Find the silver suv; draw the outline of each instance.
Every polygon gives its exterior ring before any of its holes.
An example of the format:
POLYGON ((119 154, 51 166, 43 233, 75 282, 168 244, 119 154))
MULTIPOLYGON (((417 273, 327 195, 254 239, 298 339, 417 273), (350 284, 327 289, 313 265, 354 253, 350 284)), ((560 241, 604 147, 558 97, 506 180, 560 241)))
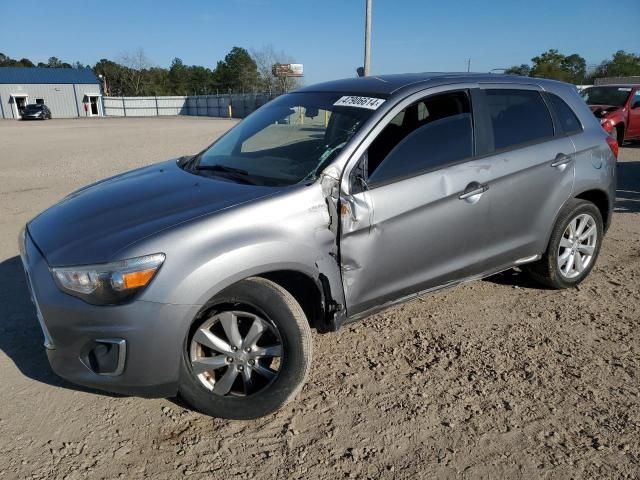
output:
POLYGON ((211 415, 228 418, 255 418, 279 409, 300 391, 310 368, 312 347, 311 328, 324 333, 398 302, 520 265, 548 288, 568 288, 582 282, 593 267, 613 211, 617 143, 604 132, 573 86, 552 81, 499 75, 409 74, 344 80, 314 85, 280 97, 255 112, 201 153, 131 171, 78 190, 28 223, 19 244, 53 371, 69 381, 109 391, 146 396, 181 396, 194 408, 211 415))

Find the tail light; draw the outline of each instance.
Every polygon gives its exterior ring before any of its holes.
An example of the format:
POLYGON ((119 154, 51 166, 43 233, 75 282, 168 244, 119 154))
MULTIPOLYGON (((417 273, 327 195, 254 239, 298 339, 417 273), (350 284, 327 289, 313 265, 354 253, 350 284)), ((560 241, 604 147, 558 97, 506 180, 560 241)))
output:
POLYGON ((618 158, 619 150, 619 145, 616 139, 608 135, 606 141, 616 159, 618 158))

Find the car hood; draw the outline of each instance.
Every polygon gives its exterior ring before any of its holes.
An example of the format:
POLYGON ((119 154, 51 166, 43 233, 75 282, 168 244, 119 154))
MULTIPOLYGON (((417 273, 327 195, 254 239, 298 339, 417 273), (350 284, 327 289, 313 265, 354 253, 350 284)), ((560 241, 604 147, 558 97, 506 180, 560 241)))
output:
POLYGON ((29 222, 28 229, 30 235, 51 266, 64 266, 101 263, 117 260, 114 256, 124 248, 144 238, 181 223, 275 193, 283 188, 244 185, 192 174, 183 170, 173 160, 135 170, 98 182, 73 193, 29 222))
POLYGON ((608 105, 588 105, 593 114, 598 118, 602 118, 607 116, 622 108, 623 107, 619 107, 608 105))

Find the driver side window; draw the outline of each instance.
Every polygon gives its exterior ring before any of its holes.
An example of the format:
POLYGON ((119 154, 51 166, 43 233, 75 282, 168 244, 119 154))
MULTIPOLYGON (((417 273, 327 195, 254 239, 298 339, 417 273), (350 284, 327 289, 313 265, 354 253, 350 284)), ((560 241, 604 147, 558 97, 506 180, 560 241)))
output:
POLYGON ((473 131, 470 101, 467 91, 458 91, 428 97, 411 105, 398 114, 385 128, 371 144, 368 150, 368 179, 370 186, 384 184, 447 166, 473 156, 473 131))

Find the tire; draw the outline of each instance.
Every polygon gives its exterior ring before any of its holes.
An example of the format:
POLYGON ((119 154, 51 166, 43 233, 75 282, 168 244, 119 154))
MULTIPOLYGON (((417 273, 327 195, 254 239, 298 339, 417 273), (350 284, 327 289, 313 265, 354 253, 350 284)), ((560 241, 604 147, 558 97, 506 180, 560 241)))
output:
POLYGON ((190 405, 201 412, 214 417, 230 419, 254 419, 275 412, 295 397, 304 385, 311 365, 312 343, 310 327, 301 307, 289 292, 267 279, 253 277, 241 281, 223 291, 210 302, 211 307, 195 321, 184 343, 180 372, 179 395, 190 405), (253 333, 263 329, 256 343, 252 341, 253 333), (260 356, 267 353, 275 356, 260 356), (221 344, 220 339, 227 342, 221 344))
POLYGON ((528 274, 537 282, 554 289, 561 289, 573 287, 581 283, 588 275, 592 269, 597 259, 603 237, 603 221, 599 209, 592 203, 586 200, 572 199, 562 209, 557 219, 546 251, 540 260, 525 267, 528 274), (570 224, 579 235, 572 238, 570 224), (585 235, 591 231, 595 233, 595 237, 585 235), (580 240, 584 236, 586 240, 580 240))
POLYGON ((617 124, 613 129, 610 134, 611 137, 617 141, 621 148, 624 142, 624 125, 620 124, 617 124))

